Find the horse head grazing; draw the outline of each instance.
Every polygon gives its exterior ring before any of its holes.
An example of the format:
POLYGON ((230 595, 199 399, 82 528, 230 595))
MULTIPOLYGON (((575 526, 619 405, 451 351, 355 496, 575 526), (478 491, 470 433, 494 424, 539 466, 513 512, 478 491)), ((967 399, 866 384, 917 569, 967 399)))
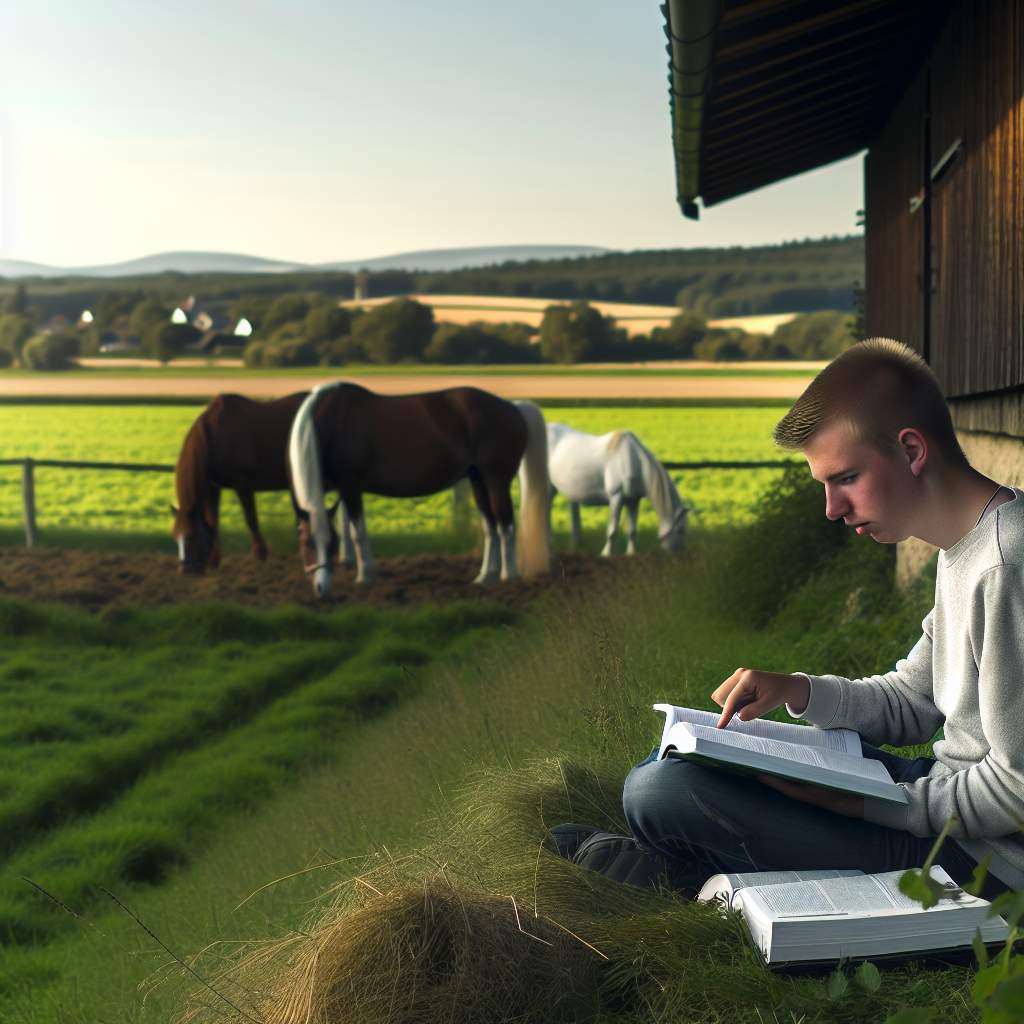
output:
POLYGON ((659 541, 664 550, 672 554, 683 548, 686 542, 687 534, 689 507, 681 502, 673 512, 671 524, 668 529, 663 532, 659 532, 659 541))
POLYGON ((178 544, 179 562, 179 571, 186 574, 198 575, 203 573, 207 567, 216 568, 220 561, 216 524, 210 522, 199 504, 188 510, 171 507, 175 518, 172 532, 178 544))
POLYGON ((328 510, 320 509, 321 515, 297 509, 297 531, 300 553, 305 573, 310 576, 313 589, 317 597, 323 599, 329 595, 332 583, 333 567, 340 551, 340 538, 334 526, 334 515, 338 507, 337 503, 328 510))
POLYGON ((300 551, 305 572, 310 577, 314 592, 318 598, 325 598, 330 593, 334 560, 338 549, 338 536, 333 526, 333 511, 325 507, 322 465, 314 418, 317 403, 326 390, 338 385, 319 385, 303 402, 295 416, 289 436, 288 459, 294 508, 296 512, 300 551))

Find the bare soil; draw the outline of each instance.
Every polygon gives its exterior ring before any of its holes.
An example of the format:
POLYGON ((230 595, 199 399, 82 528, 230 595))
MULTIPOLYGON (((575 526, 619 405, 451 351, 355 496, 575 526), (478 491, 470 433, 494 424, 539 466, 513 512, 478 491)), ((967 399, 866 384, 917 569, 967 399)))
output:
POLYGON ((324 601, 317 601, 295 555, 271 554, 264 563, 244 553, 226 555, 220 567, 201 576, 181 575, 174 554, 143 552, 102 552, 54 548, 4 548, 0 550, 0 597, 64 603, 95 612, 118 606, 152 606, 187 603, 228 602, 261 608, 285 604, 331 608, 356 604, 380 607, 395 607, 445 603, 457 600, 487 600, 524 610, 538 596, 553 591, 565 593, 587 590, 626 569, 622 559, 611 560, 583 554, 557 553, 550 576, 478 586, 471 583, 479 568, 479 559, 471 555, 418 555, 382 559, 377 562, 378 579, 370 586, 355 586, 352 571, 341 566, 335 574, 332 595, 324 601))

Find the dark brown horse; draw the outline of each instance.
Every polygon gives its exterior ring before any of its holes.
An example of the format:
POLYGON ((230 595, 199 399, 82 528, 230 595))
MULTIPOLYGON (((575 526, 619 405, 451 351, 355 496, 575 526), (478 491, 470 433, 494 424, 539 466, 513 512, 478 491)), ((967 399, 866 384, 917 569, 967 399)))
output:
POLYGON ((218 518, 221 492, 224 488, 235 490, 252 538, 252 551, 260 560, 267 556, 267 547, 259 527, 253 492, 288 490, 287 452, 289 432, 296 412, 309 393, 301 392, 268 402, 255 401, 236 394, 218 394, 198 417, 185 437, 176 467, 177 508, 172 508, 175 517, 173 533, 179 545, 180 570, 196 574, 219 564, 218 518))
POLYGON ((357 582, 369 582, 374 575, 363 510, 364 492, 395 497, 423 496, 441 491, 468 477, 484 524, 483 562, 477 583, 545 572, 549 569, 548 519, 549 497, 546 430, 540 410, 530 403, 512 403, 478 388, 462 387, 403 396, 381 396, 355 384, 338 382, 317 387, 306 399, 294 419, 289 444, 288 459, 304 564, 319 597, 329 593, 332 568, 330 513, 324 502, 325 490, 336 489, 348 513, 350 537, 355 546, 357 582), (515 525, 510 486, 522 461, 521 536, 517 568, 515 525))

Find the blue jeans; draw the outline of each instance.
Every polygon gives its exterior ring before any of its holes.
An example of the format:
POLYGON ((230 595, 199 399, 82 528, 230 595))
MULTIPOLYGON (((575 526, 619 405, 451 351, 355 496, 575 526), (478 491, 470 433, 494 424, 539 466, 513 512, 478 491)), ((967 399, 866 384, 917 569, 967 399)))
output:
MULTIPOLYGON (((837 814, 790 798, 754 780, 673 758, 657 760, 657 749, 649 758, 632 769, 625 781, 623 797, 625 816, 632 834, 640 844, 707 876, 719 872, 818 869, 859 869, 869 874, 922 866, 933 844, 935 837, 923 837, 837 814)), ((895 782, 910 782, 927 775, 935 760, 925 757, 910 760, 881 750, 862 741, 863 756, 881 761, 895 782)), ((949 839, 943 845, 936 860, 959 885, 969 882, 977 862, 949 839)), ((987 899, 1005 889, 989 875, 983 894, 987 899)))

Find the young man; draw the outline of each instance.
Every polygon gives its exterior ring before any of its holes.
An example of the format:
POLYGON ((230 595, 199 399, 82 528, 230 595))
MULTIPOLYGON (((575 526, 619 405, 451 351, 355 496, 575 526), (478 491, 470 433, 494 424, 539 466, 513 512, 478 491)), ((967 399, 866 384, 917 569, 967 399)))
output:
POLYGON ((920 866, 948 818, 957 821, 937 860, 960 883, 968 882, 979 860, 989 859, 988 896, 1007 888, 1024 888, 1024 559, 1024 492, 1000 485, 971 468, 961 450, 940 387, 927 365, 909 347, 877 338, 854 346, 825 367, 774 430, 777 444, 803 452, 813 477, 825 487, 825 515, 882 544, 917 537, 940 548, 934 606, 923 622, 923 634, 909 654, 886 674, 853 680, 836 675, 781 674, 740 667, 710 695, 722 707, 719 728, 736 716, 747 722, 785 704, 789 714, 820 728, 847 727, 862 734, 864 755, 880 760, 909 798, 906 806, 766 777, 752 781, 675 759, 645 761, 632 770, 624 786, 624 811, 638 846, 661 855, 697 882, 715 872, 783 869, 850 868, 879 872, 920 866), (875 746, 926 743, 942 728, 933 758, 903 759, 875 746))

